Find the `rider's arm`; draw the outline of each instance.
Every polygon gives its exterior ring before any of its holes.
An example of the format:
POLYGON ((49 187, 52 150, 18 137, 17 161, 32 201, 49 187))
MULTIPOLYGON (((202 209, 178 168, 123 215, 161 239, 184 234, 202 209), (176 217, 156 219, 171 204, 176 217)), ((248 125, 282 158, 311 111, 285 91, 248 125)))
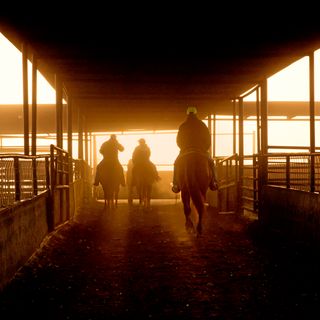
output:
POLYGON ((123 145, 118 142, 117 145, 118 150, 122 152, 123 150, 124 152, 124 148, 123 145))

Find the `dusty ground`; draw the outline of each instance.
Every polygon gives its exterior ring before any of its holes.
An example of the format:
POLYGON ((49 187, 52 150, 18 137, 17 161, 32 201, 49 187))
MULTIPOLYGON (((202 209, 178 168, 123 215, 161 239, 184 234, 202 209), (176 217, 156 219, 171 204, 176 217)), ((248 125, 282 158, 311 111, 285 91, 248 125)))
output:
POLYGON ((0 296, 0 318, 4 320, 20 316, 30 319, 178 319, 320 319, 320 288, 319 263, 317 257, 302 245, 288 245, 277 233, 267 234, 251 221, 239 219, 232 215, 219 215, 213 209, 209 209, 205 218, 204 236, 197 238, 185 232, 181 203, 153 203, 152 212, 144 212, 136 207, 131 211, 124 202, 113 212, 104 212, 101 202, 82 209, 79 219, 63 226, 46 239, 43 245, 0 296))

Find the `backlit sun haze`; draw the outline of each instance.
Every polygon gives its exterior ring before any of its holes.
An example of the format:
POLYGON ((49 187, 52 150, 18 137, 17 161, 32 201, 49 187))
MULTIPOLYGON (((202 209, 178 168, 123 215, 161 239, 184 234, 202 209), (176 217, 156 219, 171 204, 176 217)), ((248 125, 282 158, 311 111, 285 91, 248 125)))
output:
MULTIPOLYGON (((176 130, 170 131, 142 131, 93 133, 92 135, 95 140, 97 161, 102 158, 98 151, 102 143, 109 138, 111 133, 116 133, 119 141, 125 148, 124 152, 119 153, 120 162, 126 167, 134 149, 138 144, 138 139, 144 138, 151 149, 151 159, 157 166, 159 170, 168 170, 168 165, 170 169, 179 151, 176 142, 176 130)), ((274 75, 268 79, 268 101, 309 101, 309 90, 308 57, 304 57, 274 75)), ((22 53, 0 33, 0 105, 23 105, 22 74, 22 53)), ((293 119, 296 121, 282 121, 277 118, 275 122, 270 116, 268 123, 268 141, 270 145, 283 145, 308 146, 309 140, 309 125, 308 116, 304 119, 293 119)), ((217 116, 216 126, 215 155, 222 156, 232 154, 232 116, 217 116)), ((37 75, 37 104, 55 104, 56 95, 54 89, 42 75, 38 70, 37 75)), ((255 153, 256 137, 256 119, 246 119, 244 123, 245 135, 245 154, 255 153)), ((315 99, 319 102, 320 94, 319 90, 320 82, 319 78, 320 72, 320 54, 318 49, 315 53, 315 99)), ((1 137, 1 145, 23 145, 23 137, 12 139, 1 137)), ((31 76, 32 64, 28 60, 29 90, 29 97, 31 97, 31 76)), ((37 139, 37 145, 55 143, 52 139, 48 142, 45 136, 37 139)), ((77 159, 77 136, 75 136, 73 157, 77 159)), ((256 101, 256 94, 251 94, 243 101, 256 101)), ((316 136, 320 136, 319 122, 316 117, 316 136)), ((316 140, 316 144, 320 146, 320 141, 316 140)))

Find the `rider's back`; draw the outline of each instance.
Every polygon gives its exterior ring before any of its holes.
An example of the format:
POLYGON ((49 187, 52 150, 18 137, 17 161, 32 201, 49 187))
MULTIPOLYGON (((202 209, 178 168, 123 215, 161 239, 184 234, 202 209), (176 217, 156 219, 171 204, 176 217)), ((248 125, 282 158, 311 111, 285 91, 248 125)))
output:
POLYGON ((208 151, 210 147, 211 143, 209 130, 207 126, 199 119, 195 115, 191 114, 193 115, 188 115, 187 119, 180 125, 177 136, 177 144, 181 151, 185 151, 187 149, 194 148, 204 152, 208 151))

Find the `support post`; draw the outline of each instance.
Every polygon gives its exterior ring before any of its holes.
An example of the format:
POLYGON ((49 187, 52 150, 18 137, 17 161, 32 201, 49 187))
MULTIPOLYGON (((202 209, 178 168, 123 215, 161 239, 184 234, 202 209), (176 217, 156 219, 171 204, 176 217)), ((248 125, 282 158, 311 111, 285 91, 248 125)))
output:
POLYGON ((243 184, 244 164, 244 131, 243 127, 244 127, 243 123, 244 119, 243 112, 243 99, 241 96, 238 101, 239 101, 239 108, 238 106, 239 114, 239 177, 238 198, 238 213, 242 214, 242 205, 243 207, 242 198, 242 188, 243 184))
POLYGON ((25 155, 29 155, 29 112, 28 91, 28 57, 27 59, 28 53, 28 48, 26 43, 22 43, 22 64, 23 86, 23 103, 24 125, 24 153, 25 155))
POLYGON ((33 55, 32 60, 32 155, 35 156, 37 151, 37 59, 35 55, 33 55))
MULTIPOLYGON (((310 153, 315 153, 315 94, 314 85, 315 81, 314 77, 314 52, 313 52, 309 54, 309 96, 310 130, 310 153)), ((315 161, 314 156, 311 156, 310 167, 310 192, 314 192, 315 190, 315 161)))
POLYGON ((236 149, 237 151, 236 146, 237 148, 236 141, 236 137, 237 133, 236 130, 236 101, 234 98, 233 103, 233 154, 236 154, 236 149))
POLYGON ((261 83, 261 151, 259 155, 259 171, 258 175, 259 177, 258 190, 259 212, 260 214, 262 211, 262 190, 263 186, 267 184, 268 180, 268 160, 267 156, 268 152, 268 114, 267 83, 267 79, 264 79, 261 83))
POLYGON ((61 79, 56 74, 55 78, 56 96, 56 125, 57 147, 63 149, 63 141, 62 114, 62 107, 63 109, 62 102, 62 86, 61 79))
POLYGON ((81 160, 83 160, 83 119, 82 117, 80 108, 78 108, 78 158, 81 160))

